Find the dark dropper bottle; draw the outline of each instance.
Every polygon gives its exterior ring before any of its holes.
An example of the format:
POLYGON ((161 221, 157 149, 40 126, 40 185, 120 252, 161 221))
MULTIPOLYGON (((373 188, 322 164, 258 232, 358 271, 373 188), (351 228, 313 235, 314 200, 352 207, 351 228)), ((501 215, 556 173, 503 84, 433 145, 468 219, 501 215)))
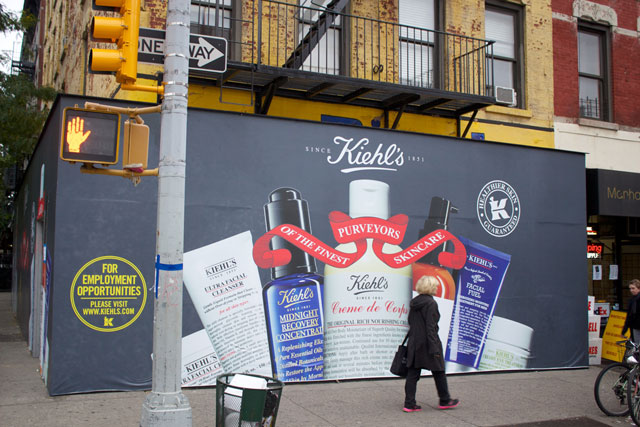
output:
MULTIPOLYGON (((263 297, 273 373, 275 377, 283 381, 307 381, 323 379, 323 287, 324 281, 322 276, 316 274, 316 262, 312 256, 280 237, 274 237, 271 241, 271 250, 286 249, 291 253, 291 260, 288 264, 270 269, 272 280, 263 287, 263 297)), ((311 234, 311 228, 307 201, 303 200, 299 191, 292 188, 278 188, 269 194, 269 202, 264 207, 267 232, 282 224, 294 225, 311 234)))
MULTIPOLYGON (((416 282, 424 275, 437 277, 439 284, 436 296, 453 300, 455 299, 455 283, 450 272, 439 264, 437 255, 446 250, 446 242, 423 257, 413 265, 413 286, 415 291, 416 282)), ((450 214, 458 212, 458 209, 448 200, 440 197, 434 196, 431 200, 428 218, 425 221, 423 229, 420 230, 418 238, 420 239, 434 231, 439 229, 448 230, 448 225, 450 214)))

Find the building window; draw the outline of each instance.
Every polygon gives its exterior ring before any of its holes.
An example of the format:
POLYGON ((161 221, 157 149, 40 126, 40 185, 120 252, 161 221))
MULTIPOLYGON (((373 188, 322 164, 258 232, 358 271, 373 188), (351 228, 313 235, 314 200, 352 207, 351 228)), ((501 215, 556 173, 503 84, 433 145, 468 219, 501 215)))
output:
POLYGON ((312 28, 317 27, 318 20, 322 17, 325 12, 325 7, 333 0, 300 0, 300 7, 298 17, 299 22, 298 43, 301 47, 308 43, 313 47, 310 53, 305 57, 303 62, 299 69, 325 74, 339 75, 341 67, 341 51, 340 46, 342 45, 341 16, 336 16, 329 26, 319 39, 312 36, 305 40, 312 28))
POLYGON ((399 31, 400 35, 399 46, 399 83, 407 85, 432 88, 434 83, 434 51, 436 39, 434 30, 436 29, 436 12, 434 0, 399 0, 399 31))
POLYGON ((230 39, 232 22, 232 0, 192 0, 190 10, 190 28, 191 33, 223 37, 230 39))
POLYGON ((522 53, 522 9, 516 5, 511 4, 490 2, 486 4, 485 13, 485 39, 494 41, 493 49, 489 51, 488 60, 488 80, 487 85, 494 96, 499 92, 498 102, 514 106, 524 106, 523 100, 522 53), (509 96, 504 96, 513 90, 513 100, 509 103, 509 96), (493 81, 490 80, 493 73, 493 81), (494 88, 505 88, 496 90, 494 88))
POLYGON ((607 32, 597 27, 585 24, 579 26, 578 35, 579 91, 579 105, 580 117, 601 120, 608 120, 608 110, 607 95, 608 91, 606 51, 607 39, 607 32))

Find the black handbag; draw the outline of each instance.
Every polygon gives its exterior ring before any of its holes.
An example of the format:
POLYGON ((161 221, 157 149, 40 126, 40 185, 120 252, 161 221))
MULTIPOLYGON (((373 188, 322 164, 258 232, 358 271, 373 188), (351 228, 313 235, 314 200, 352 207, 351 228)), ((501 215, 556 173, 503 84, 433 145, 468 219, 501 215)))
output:
POLYGON ((390 372, 395 375, 402 377, 406 376, 408 372, 407 361, 407 346, 405 345, 408 338, 408 331, 407 334, 396 352, 390 368, 390 372))

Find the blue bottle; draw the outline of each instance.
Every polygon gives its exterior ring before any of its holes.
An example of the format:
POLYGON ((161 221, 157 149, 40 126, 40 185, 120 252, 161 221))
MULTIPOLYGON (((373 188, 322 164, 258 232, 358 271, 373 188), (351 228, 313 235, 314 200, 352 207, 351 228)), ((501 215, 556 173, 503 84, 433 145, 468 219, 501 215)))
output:
MULTIPOLYGON (((272 281, 263 286, 263 298, 273 373, 275 377, 282 381, 309 381, 323 379, 323 289, 324 281, 321 275, 316 274, 316 263, 313 257, 281 238, 275 236, 271 241, 271 248, 275 250, 284 248, 291 252, 291 260, 287 265, 271 268, 272 281)), ((307 202, 301 198, 300 192, 292 188, 278 188, 269 195, 269 202, 264 206, 266 226, 268 231, 282 224, 291 224, 311 233, 311 229, 307 202)))

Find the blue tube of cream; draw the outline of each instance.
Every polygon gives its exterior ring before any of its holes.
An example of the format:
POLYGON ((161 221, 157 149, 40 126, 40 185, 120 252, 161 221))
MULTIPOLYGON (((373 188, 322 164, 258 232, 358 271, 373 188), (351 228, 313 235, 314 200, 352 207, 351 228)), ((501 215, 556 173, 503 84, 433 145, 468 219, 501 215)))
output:
POLYGON ((511 256, 467 239, 458 237, 465 246, 467 253, 467 259, 465 264, 458 274, 457 288, 447 346, 445 360, 472 367, 477 368, 480 360, 493 315, 497 299, 510 262, 511 256))

